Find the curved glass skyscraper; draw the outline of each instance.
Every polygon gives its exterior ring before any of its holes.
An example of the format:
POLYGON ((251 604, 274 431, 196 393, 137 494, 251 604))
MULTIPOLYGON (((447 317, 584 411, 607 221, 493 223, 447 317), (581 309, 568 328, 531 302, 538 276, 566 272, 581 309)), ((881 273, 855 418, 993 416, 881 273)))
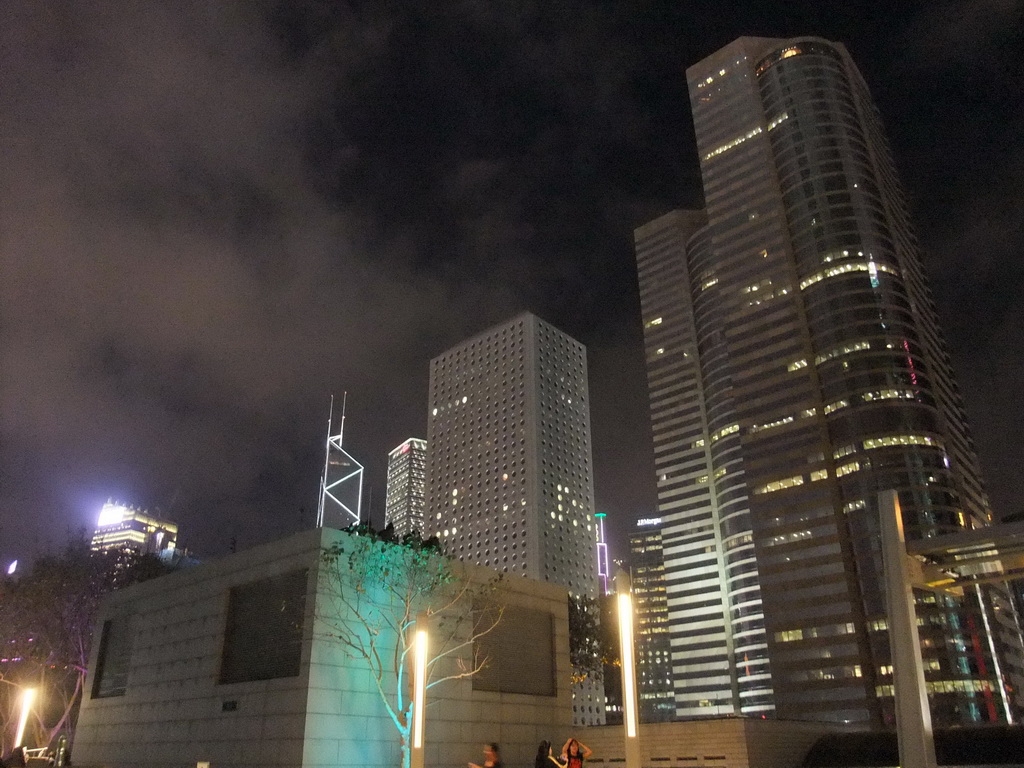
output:
MULTIPOLYGON (((843 46, 816 38, 783 39, 741 38, 687 71, 706 205, 705 211, 675 211, 636 230, 636 236, 671 628, 677 717, 745 714, 882 724, 892 721, 892 682, 881 570, 877 493, 897 489, 909 539, 988 525, 990 512, 898 179, 868 90, 843 46)), ((1005 722, 1014 708, 999 676, 1002 638, 1017 631, 999 591, 952 597, 921 592, 917 609, 935 723, 1005 722)))

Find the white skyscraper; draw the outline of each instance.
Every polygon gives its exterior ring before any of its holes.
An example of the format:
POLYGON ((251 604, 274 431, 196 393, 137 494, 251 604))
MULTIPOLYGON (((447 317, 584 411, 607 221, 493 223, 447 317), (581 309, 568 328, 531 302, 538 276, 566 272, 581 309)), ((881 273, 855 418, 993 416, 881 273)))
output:
MULTIPOLYGON (((524 314, 459 344, 431 361, 429 402, 427 518, 423 535, 438 535, 447 553, 455 557, 511 573, 564 585, 574 597, 596 598, 598 592, 596 561, 597 528, 594 513, 586 355, 585 346, 531 314, 524 314)), ((577 723, 603 723, 603 693, 585 689, 576 698, 577 723)))
POLYGON ((392 524, 397 535, 402 536, 412 533, 421 533, 426 490, 426 466, 427 444, 424 439, 410 438, 389 452, 388 464, 385 519, 387 524, 392 524))

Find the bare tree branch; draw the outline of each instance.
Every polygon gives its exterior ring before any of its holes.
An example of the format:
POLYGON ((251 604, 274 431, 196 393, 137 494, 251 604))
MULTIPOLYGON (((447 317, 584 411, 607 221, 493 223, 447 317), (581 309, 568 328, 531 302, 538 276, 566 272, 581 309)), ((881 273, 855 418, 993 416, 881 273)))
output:
POLYGON ((475 610, 474 602, 493 592, 495 584, 476 584, 456 572, 451 561, 444 557, 436 544, 409 537, 399 543, 386 540, 364 525, 343 541, 325 548, 321 554, 319 592, 316 611, 317 635, 341 648, 350 658, 361 660, 369 668, 374 686, 400 737, 403 766, 409 765, 413 703, 406 692, 413 658, 413 633, 419 621, 425 620, 430 629, 430 655, 426 668, 428 689, 444 682, 471 677, 485 667, 487 660, 476 647, 478 639, 494 629, 503 617, 500 607, 495 606, 486 619, 475 610))

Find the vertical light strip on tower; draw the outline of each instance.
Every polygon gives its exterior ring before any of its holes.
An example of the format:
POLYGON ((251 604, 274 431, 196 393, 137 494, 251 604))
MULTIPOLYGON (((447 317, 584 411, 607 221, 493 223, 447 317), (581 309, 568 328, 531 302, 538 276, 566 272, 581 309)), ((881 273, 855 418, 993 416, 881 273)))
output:
POLYGON ((609 565, 608 560, 608 552, 605 534, 604 520, 606 513, 595 513, 597 533, 597 571, 600 582, 602 594, 608 594, 609 565))
POLYGON ((336 514, 340 513, 340 528, 358 524, 361 519, 361 499, 363 480, 363 466, 342 448, 347 395, 347 391, 343 397, 343 408, 340 429, 337 435, 331 436, 331 430, 333 411, 333 395, 329 418, 324 471, 321 482, 321 491, 317 519, 317 527, 325 527, 329 509, 336 514), (333 503, 328 505, 328 499, 333 503))

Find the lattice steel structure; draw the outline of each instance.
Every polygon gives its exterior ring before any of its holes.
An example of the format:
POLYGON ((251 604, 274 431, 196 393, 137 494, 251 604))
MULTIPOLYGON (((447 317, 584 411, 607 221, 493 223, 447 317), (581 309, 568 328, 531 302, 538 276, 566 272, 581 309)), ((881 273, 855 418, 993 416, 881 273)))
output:
POLYGON ((325 452, 325 463, 322 477, 317 519, 317 527, 329 527, 344 528, 361 523, 361 502, 364 467, 343 448, 344 427, 347 398, 347 392, 343 398, 343 406, 340 427, 337 435, 332 435, 333 419, 333 399, 332 395, 328 424, 328 434, 325 452))

